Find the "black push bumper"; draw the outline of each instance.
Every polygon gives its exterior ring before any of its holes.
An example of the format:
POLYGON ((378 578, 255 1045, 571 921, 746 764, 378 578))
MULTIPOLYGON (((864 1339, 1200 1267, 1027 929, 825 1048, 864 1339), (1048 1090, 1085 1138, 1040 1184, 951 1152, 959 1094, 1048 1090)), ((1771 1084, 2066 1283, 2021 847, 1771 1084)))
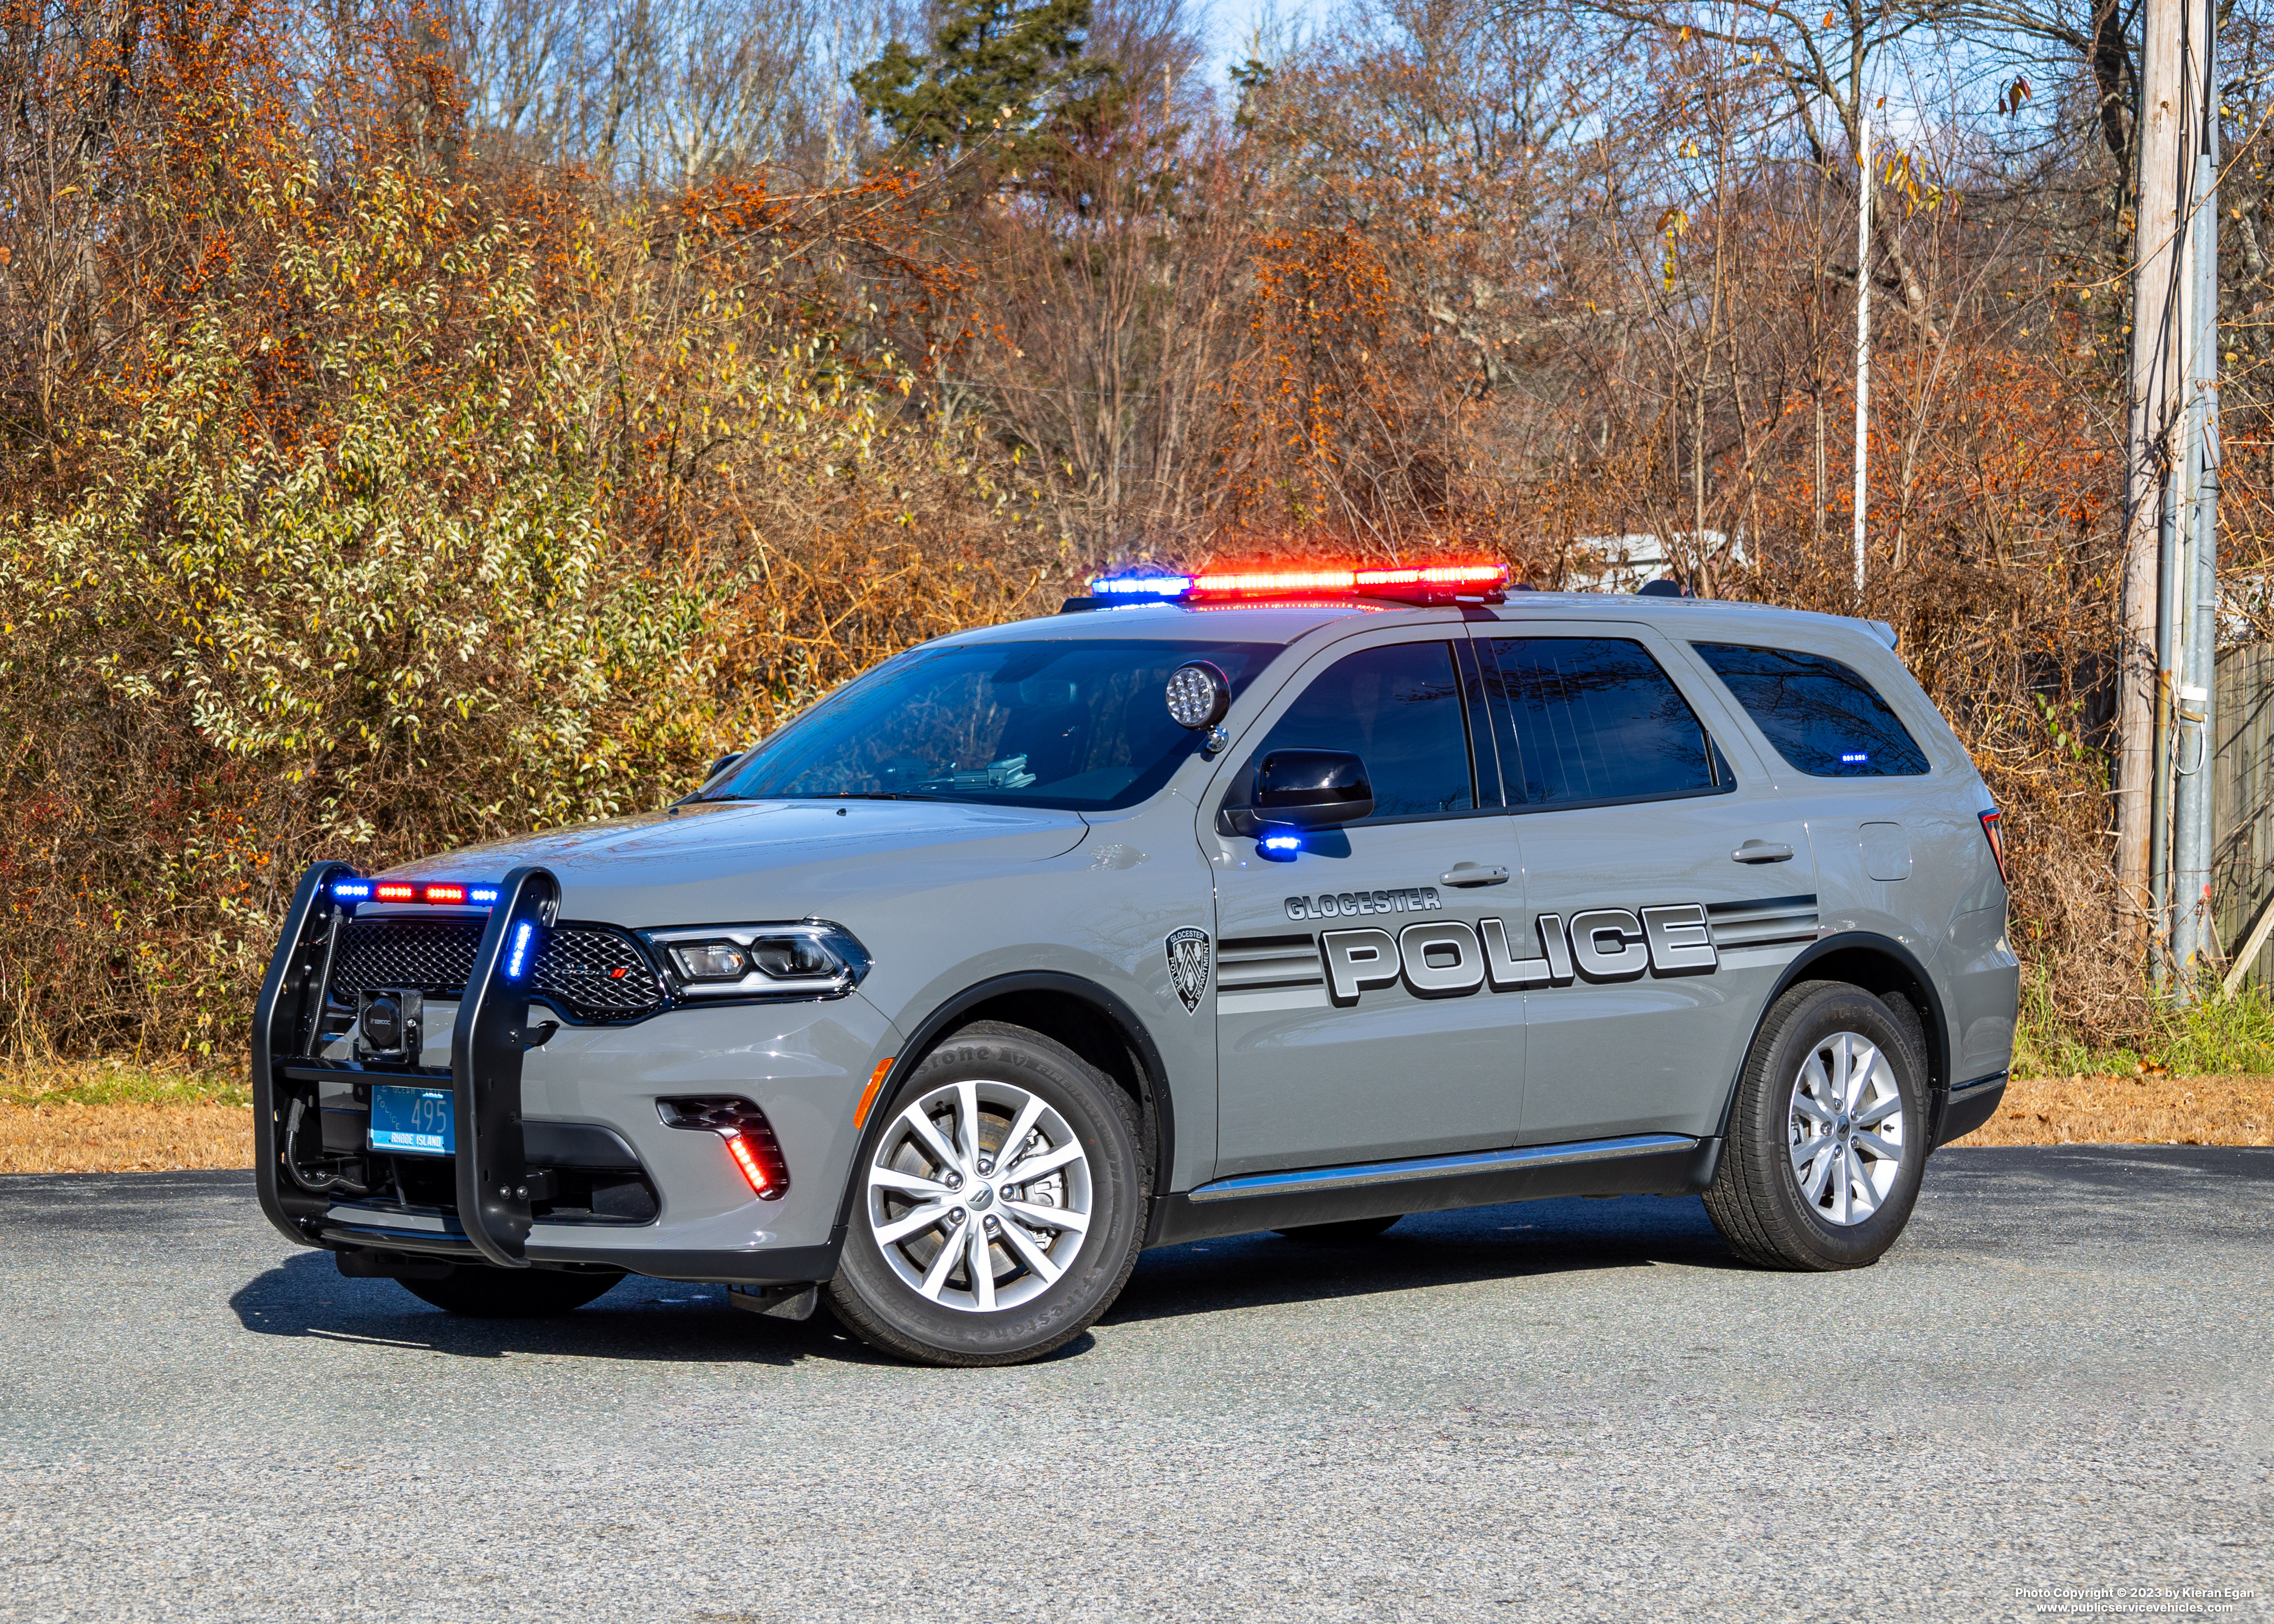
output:
MULTIPOLYGON (((532 1216, 521 1107, 522 1057, 533 1041, 523 1029, 528 996, 520 985, 557 915, 561 888, 553 875, 542 868, 523 867, 505 877, 483 932, 453 1029, 449 1073, 456 1153, 455 1230, 448 1249, 497 1267, 526 1267, 532 1216)), ((257 1190, 263 1210, 279 1229, 301 1244, 318 1242, 336 1195, 305 1188, 290 1169, 291 1136, 305 1117, 309 1097, 294 1081, 325 1065, 317 1055, 330 965, 353 906, 335 896, 335 883, 357 876, 346 864, 319 861, 304 873, 256 1006, 252 1043, 257 1190)), ((400 1080, 439 1084, 438 1074, 405 1067, 400 1080)))

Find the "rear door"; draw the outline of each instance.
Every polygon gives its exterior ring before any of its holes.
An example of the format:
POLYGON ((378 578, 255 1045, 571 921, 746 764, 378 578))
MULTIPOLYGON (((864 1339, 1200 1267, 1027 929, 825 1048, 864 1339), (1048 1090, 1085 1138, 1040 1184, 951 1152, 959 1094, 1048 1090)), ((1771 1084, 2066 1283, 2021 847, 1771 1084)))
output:
POLYGON ((1809 842, 1801 820, 1775 790, 1719 697, 1647 628, 1631 623, 1554 623, 1477 639, 1486 663, 1510 808, 1523 870, 1524 950, 1545 961, 1525 994, 1526 1068, 1521 1141, 1549 1143, 1654 1132, 1712 1134, 1754 1025, 1783 967, 1815 935, 1817 902, 1809 842))
POLYGON ((1509 1146, 1517 1128, 1523 1065, 1522 998, 1493 993, 1485 977, 1478 927, 1515 895, 1515 858, 1482 702, 1481 677, 1464 628, 1454 622, 1379 633, 1334 645, 1299 672, 1203 811, 1203 839, 1216 869, 1220 1176, 1509 1146), (1262 758, 1277 748, 1349 750, 1365 762, 1377 803, 1373 818, 1309 836, 1294 862, 1260 861, 1252 835, 1235 832, 1262 758))

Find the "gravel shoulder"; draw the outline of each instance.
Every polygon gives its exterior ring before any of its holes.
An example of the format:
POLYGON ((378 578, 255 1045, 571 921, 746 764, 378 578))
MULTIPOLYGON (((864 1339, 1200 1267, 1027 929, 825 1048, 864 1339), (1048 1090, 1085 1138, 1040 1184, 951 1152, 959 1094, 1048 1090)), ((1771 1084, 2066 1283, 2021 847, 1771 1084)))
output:
POLYGON ((565 1321, 455 1321, 384 1282, 350 1281, 267 1229, 239 1172, 0 1178, 0 1620, 938 1620, 2008 1619, 2035 1615, 2024 1586, 2212 1585, 2255 1590, 2235 1617, 2266 1616, 2274 1546, 2274 1151, 2205 1147, 1955 1148, 1936 1158, 1909 1234, 1879 1267, 1834 1277, 1757 1274, 1731 1265, 1695 1200, 1553 1201, 1410 1219, 1374 1243, 1332 1248, 1251 1237, 1150 1252, 1110 1319, 1050 1361, 1012 1371, 935 1372, 883 1365, 821 1318, 793 1326, 729 1310, 718 1290, 632 1280, 565 1321))

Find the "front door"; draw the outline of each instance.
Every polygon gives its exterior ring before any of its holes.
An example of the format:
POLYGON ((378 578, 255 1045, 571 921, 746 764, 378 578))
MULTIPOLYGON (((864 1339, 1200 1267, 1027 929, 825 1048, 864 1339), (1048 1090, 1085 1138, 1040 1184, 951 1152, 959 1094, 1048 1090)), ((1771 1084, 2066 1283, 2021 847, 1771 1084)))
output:
POLYGON ((1220 1176, 1502 1147, 1514 1140, 1523 1071, 1522 998, 1494 993, 1486 974, 1479 927, 1516 893, 1514 848, 1502 810, 1478 668, 1464 628, 1457 623, 1342 643, 1304 667, 1265 719, 1261 742, 1243 752, 1203 812, 1203 841, 1216 861, 1220 1176), (1255 771, 1271 750, 1294 747, 1349 751, 1364 761, 1376 801, 1372 818, 1308 836, 1293 862, 1261 861, 1252 837, 1231 832, 1234 812, 1250 801, 1255 771))
POLYGON ((1510 812, 1523 865, 1525 950, 1547 960, 1525 993, 1526 1064, 1522 1142, 1553 1143, 1653 1132, 1713 1135, 1753 1028, 1783 968, 1817 934, 1817 902, 1808 835, 1718 701, 1654 633, 1636 625, 1562 623, 1478 641, 1493 696, 1510 812))

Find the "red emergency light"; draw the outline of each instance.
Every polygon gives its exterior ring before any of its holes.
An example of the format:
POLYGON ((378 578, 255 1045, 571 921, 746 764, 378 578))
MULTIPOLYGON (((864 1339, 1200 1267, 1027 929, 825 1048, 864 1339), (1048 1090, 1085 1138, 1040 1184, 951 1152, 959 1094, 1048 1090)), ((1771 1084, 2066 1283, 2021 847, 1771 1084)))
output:
POLYGON ((363 902, 418 903, 433 906, 490 907, 499 900, 500 890, 495 884, 441 882, 420 884, 408 882, 375 882, 365 880, 345 880, 334 883, 330 891, 336 900, 351 905, 363 902))
POLYGON ((1510 575, 1504 562, 1442 561, 1426 564, 1368 566, 1348 564, 1225 566, 1184 575, 1146 568, 1099 576, 1090 583, 1092 597, 1069 605, 1082 607, 1167 601, 1203 605, 1269 602, 1291 603, 1336 598, 1376 598, 1418 603, 1443 603, 1459 599, 1499 601, 1510 575))
POLYGON ((1259 568, 1202 572, 1192 578, 1191 593, 1195 596, 1254 596, 1282 598, 1314 595, 1367 595, 1387 589, 1448 588, 1499 589, 1505 585, 1510 571, 1502 563, 1467 563, 1404 567, 1259 568))

